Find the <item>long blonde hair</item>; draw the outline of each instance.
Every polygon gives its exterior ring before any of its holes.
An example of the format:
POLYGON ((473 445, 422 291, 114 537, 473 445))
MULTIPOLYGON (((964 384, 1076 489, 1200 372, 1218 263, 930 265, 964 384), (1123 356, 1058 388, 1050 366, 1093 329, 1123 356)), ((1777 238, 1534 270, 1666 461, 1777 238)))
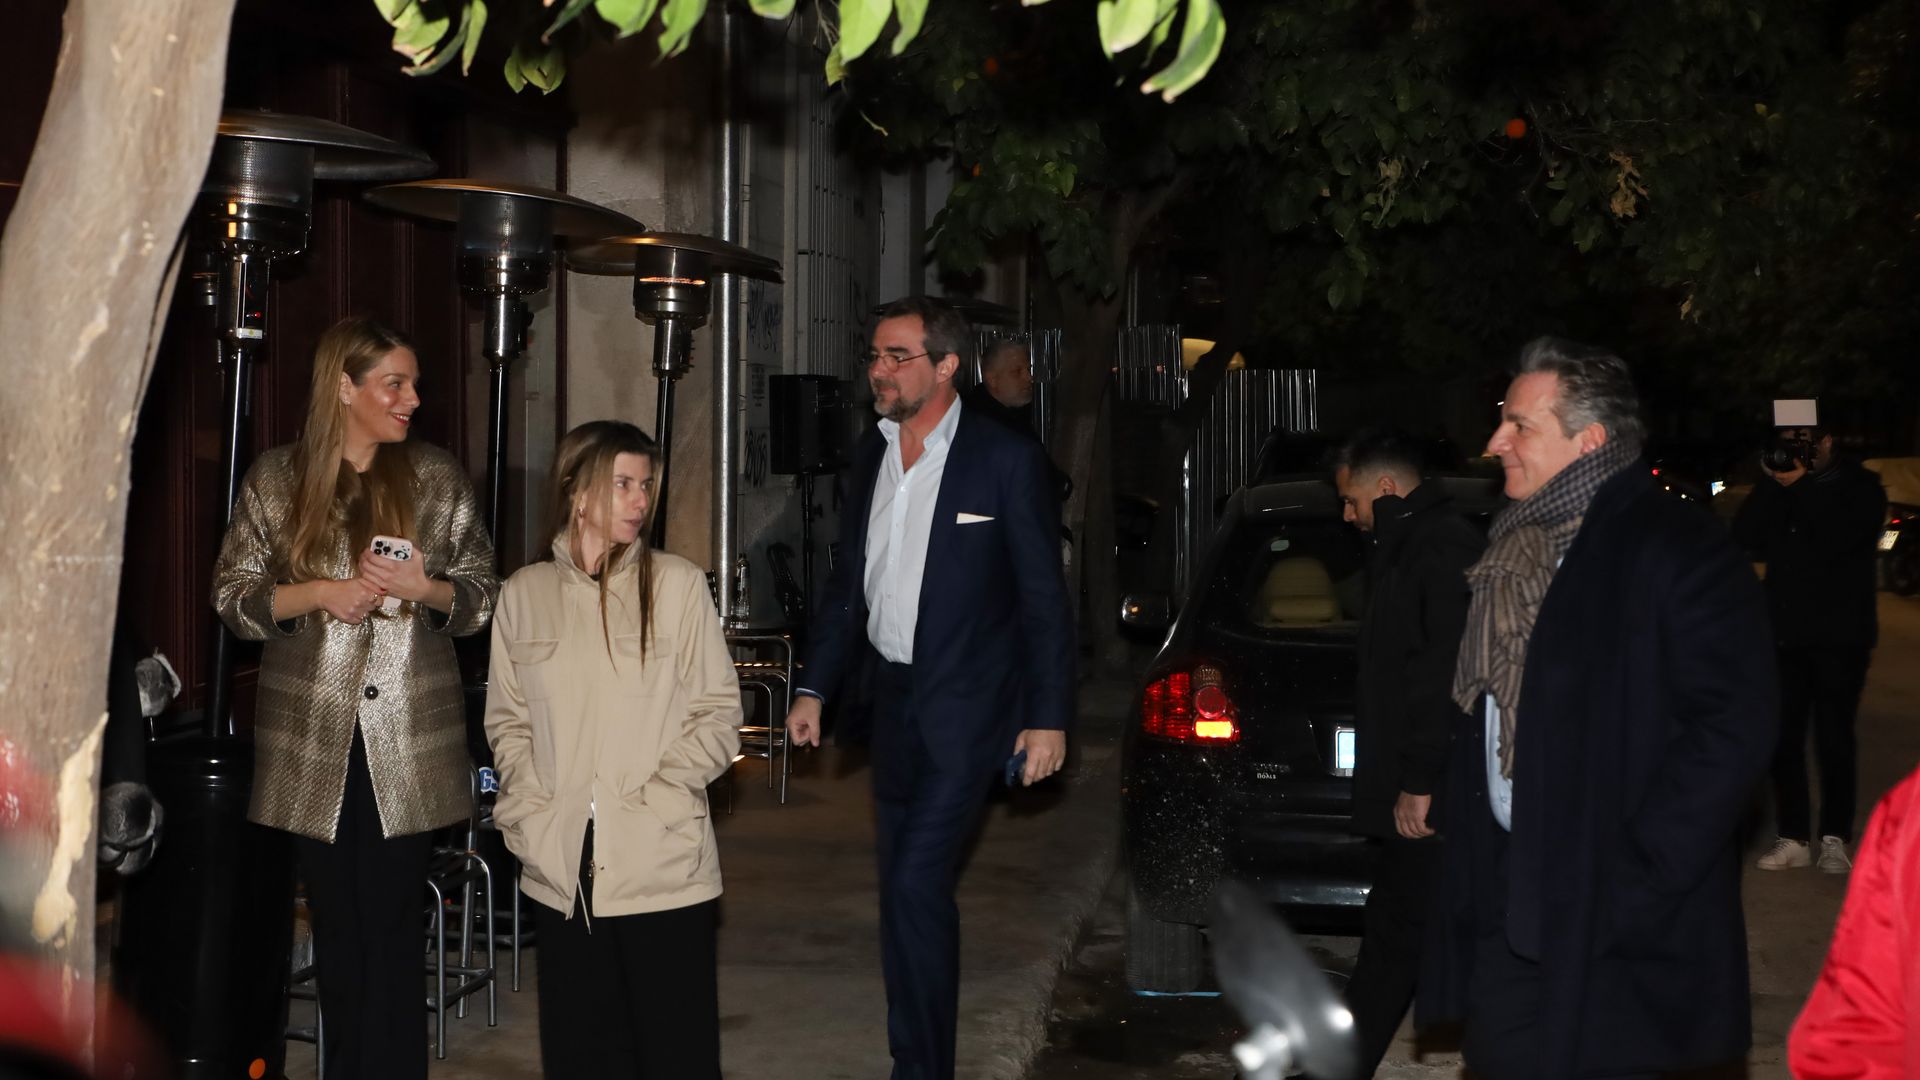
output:
POLYGON ((329 576, 339 536, 346 535, 351 553, 366 548, 374 535, 411 536, 414 527, 413 498, 414 475, 407 444, 378 445, 371 466, 362 474, 344 459, 346 433, 345 406, 338 397, 342 374, 358 385, 391 351, 411 346, 400 334, 370 319, 349 316, 323 332, 316 346, 306 420, 292 457, 295 480, 292 504, 293 537, 287 551, 287 571, 297 582, 329 576))
MULTIPOLYGON (((559 442, 550 476, 552 496, 548 549, 550 555, 553 542, 573 532, 575 498, 603 499, 605 521, 612 519, 613 485, 616 460, 621 453, 646 456, 657 474, 660 462, 657 442, 634 424, 603 420, 584 423, 569 431, 559 442)), ((611 659, 611 641, 607 615, 607 601, 614 570, 628 555, 630 547, 639 549, 633 557, 636 563, 641 656, 645 660, 653 605, 649 532, 653 509, 649 499, 648 514, 633 545, 609 543, 598 578, 603 636, 611 659)))

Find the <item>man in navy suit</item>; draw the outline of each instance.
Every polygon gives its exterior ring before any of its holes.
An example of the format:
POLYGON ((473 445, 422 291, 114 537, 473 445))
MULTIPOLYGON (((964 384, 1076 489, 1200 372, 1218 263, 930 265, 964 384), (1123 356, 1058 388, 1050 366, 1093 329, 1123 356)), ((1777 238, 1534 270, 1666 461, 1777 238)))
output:
POLYGON ((1061 768, 1073 713, 1075 640, 1057 544, 1058 504, 1050 488, 1049 467, 1040 444, 962 407, 953 381, 971 337, 964 319, 937 299, 908 298, 881 307, 866 365, 880 424, 856 447, 842 502, 840 557, 818 604, 787 728, 796 744, 818 745, 823 702, 855 667, 874 663, 872 755, 883 957, 894 1080, 946 1080, 954 1075, 958 984, 958 913, 953 891, 965 847, 979 823, 990 788, 1015 756, 1025 753, 1019 781, 1031 785, 1061 768))

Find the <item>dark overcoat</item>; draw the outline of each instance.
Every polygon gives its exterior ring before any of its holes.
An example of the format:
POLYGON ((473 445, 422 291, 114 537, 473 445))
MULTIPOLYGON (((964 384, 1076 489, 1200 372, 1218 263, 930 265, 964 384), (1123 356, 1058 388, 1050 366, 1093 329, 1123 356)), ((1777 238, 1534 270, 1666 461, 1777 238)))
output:
MULTIPOLYGON (((1658 490, 1638 464, 1602 485, 1543 602, 1530 643, 1518 711, 1506 931, 1513 951, 1539 963, 1540 1062, 1532 1074, 1545 1080, 1583 1073, 1640 1073, 1716 1063, 1740 1056, 1751 1044, 1747 946, 1740 897, 1739 822, 1772 754, 1778 725, 1773 644, 1761 585, 1720 526, 1704 512, 1658 490)), ((1457 728, 1450 765, 1456 795, 1449 807, 1443 893, 1419 994, 1422 1022, 1463 1017, 1473 957, 1474 921, 1491 830, 1482 717, 1457 728)))
POLYGON ((1353 830, 1379 839, 1395 837, 1394 806, 1402 792, 1435 798, 1430 820, 1439 820, 1449 739, 1461 713, 1451 696, 1455 661, 1471 595, 1463 573, 1485 551, 1485 537, 1463 515, 1438 481, 1429 481, 1405 497, 1383 496, 1373 503, 1375 526, 1368 606, 1359 639, 1356 724, 1358 733, 1353 802, 1353 830))

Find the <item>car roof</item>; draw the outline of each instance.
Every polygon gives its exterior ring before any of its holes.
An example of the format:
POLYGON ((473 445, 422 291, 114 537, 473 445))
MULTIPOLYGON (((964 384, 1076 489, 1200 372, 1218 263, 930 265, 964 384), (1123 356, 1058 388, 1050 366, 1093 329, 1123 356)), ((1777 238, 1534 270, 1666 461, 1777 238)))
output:
MULTIPOLYGON (((1236 499, 1241 516, 1254 519, 1304 520, 1325 517, 1341 518, 1341 505, 1333 484, 1324 474, 1299 473, 1285 476, 1268 478, 1242 489, 1236 499)), ((1491 514, 1504 505, 1503 478, 1494 476, 1432 476, 1423 482, 1440 484, 1463 512, 1470 516, 1491 514)))

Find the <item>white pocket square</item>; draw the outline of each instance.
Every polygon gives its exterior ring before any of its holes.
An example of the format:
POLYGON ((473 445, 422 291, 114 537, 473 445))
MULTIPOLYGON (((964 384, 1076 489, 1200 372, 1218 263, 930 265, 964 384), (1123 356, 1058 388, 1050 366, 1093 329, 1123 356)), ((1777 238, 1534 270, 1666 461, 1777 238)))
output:
POLYGON ((982 515, 964 512, 958 512, 955 524, 960 525, 989 522, 995 519, 991 516, 982 515))

